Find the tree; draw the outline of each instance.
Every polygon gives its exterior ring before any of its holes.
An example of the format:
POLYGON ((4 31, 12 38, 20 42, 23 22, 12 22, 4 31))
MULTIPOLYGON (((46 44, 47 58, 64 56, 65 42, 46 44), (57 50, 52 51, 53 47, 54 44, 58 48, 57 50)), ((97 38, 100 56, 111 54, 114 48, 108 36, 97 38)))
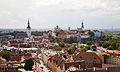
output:
POLYGON ((110 46, 110 42, 106 41, 108 42, 104 42, 102 45, 102 47, 106 48, 110 46))
POLYGON ((92 45, 94 43, 91 41, 87 41, 86 44, 88 45, 92 45))
POLYGON ((8 61, 11 59, 12 53, 8 51, 2 51, 1 55, 2 53, 2 58, 5 58, 7 62, 8 61))
POLYGON ((61 47, 65 47, 65 46, 64 42, 60 42, 59 45, 61 47))
POLYGON ((87 48, 81 48, 83 49, 80 51, 85 52, 87 51, 87 48))
POLYGON ((110 46, 106 48, 109 50, 113 50, 114 49, 113 46, 110 46))
POLYGON ((119 52, 120 51, 120 47, 118 47, 119 52))
POLYGON ((73 44, 68 50, 67 49, 68 54, 73 54, 77 48, 76 47, 75 48, 73 44))
POLYGON ((93 37, 94 36, 94 32, 90 31, 87 33, 91 36, 89 37, 93 37))
POLYGON ((61 51, 63 49, 59 46, 55 46, 55 50, 57 51, 61 51))
POLYGON ((84 47, 88 49, 86 50, 90 50, 90 47, 92 46, 88 45, 84 47))
POLYGON ((28 58, 25 63, 24 69, 27 71, 30 70, 31 71, 34 64, 33 60, 31 59, 33 58, 28 58))
POLYGON ((103 41, 99 41, 99 46, 103 46, 101 45, 105 42, 103 41))
POLYGON ((73 54, 74 52, 74 50, 73 49, 69 49, 67 50, 68 54, 73 54))

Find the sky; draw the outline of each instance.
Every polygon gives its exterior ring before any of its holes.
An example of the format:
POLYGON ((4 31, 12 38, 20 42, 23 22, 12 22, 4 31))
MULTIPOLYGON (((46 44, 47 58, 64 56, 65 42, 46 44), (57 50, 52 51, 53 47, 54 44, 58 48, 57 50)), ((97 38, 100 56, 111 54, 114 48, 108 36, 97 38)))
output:
POLYGON ((83 21, 84 23, 85 29, 100 29, 115 28, 120 28, 120 0, 0 0, 0 28, 21 28, 26 29, 28 17, 30 21, 31 28, 37 29, 46 28, 53 28, 57 25, 62 28, 66 28, 70 27, 74 29, 81 26, 81 22, 83 21))

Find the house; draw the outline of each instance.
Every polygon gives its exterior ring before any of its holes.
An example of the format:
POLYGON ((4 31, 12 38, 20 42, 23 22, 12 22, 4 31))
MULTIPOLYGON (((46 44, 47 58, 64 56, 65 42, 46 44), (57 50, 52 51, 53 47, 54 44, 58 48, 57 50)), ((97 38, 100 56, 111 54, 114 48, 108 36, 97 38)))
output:
POLYGON ((85 61, 85 65, 88 67, 94 67, 94 65, 99 64, 101 65, 100 67, 102 67, 102 66, 102 62, 98 55, 96 53, 92 52, 80 52, 79 54, 75 54, 73 57, 74 61, 79 61, 84 60, 85 61))
POLYGON ((65 61, 63 57, 64 56, 62 56, 58 54, 57 54, 53 56, 48 60, 48 66, 52 71, 53 72, 64 72, 65 70, 65 61))
POLYGON ((85 69, 85 61, 83 60, 81 61, 77 61, 69 62, 65 62, 65 70, 68 70, 71 66, 75 67, 79 69, 85 69))
POLYGON ((97 38, 104 36, 104 33, 102 31, 96 30, 92 30, 93 33, 94 31, 95 37, 99 37, 97 38))
POLYGON ((107 59, 107 64, 120 65, 120 58, 118 57, 112 57, 107 59))

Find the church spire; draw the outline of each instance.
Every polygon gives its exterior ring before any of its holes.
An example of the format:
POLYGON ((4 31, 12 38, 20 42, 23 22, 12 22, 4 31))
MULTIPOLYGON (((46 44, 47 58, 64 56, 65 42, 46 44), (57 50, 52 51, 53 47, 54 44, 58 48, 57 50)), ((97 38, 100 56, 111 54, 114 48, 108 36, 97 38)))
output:
POLYGON ((28 24, 27 28, 31 28, 30 25, 29 18, 28 20, 28 24))
POLYGON ((84 28, 83 22, 82 20, 82 24, 81 28, 84 28))

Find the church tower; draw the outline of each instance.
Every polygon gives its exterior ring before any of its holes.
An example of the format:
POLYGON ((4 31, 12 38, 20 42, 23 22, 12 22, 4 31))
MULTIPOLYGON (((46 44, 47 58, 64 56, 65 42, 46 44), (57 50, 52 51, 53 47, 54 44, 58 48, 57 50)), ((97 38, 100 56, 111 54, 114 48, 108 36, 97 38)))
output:
POLYGON ((30 38, 31 34, 31 29, 29 19, 28 20, 28 25, 26 29, 27 36, 30 38))
POLYGON ((84 27, 83 22, 82 20, 82 24, 81 28, 83 29, 84 27))

